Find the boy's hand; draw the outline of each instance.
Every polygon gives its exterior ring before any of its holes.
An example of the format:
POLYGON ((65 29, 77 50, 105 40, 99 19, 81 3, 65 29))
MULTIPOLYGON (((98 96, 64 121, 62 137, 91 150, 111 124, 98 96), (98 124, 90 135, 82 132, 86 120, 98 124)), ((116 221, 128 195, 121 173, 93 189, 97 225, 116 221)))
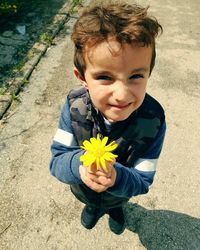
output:
POLYGON ((90 165, 87 169, 88 173, 91 173, 97 175, 109 177, 111 176, 111 168, 115 161, 111 162, 108 162, 106 165, 106 170, 105 170, 102 168, 101 168, 97 170, 96 164, 94 163, 90 165))
POLYGON ((96 169, 93 165, 89 168, 87 168, 81 165, 80 166, 79 170, 82 181, 90 188, 96 192, 100 193, 101 192, 105 191, 108 188, 114 185, 116 178, 116 171, 113 165, 114 161, 113 163, 108 164, 108 172, 97 170, 96 169))

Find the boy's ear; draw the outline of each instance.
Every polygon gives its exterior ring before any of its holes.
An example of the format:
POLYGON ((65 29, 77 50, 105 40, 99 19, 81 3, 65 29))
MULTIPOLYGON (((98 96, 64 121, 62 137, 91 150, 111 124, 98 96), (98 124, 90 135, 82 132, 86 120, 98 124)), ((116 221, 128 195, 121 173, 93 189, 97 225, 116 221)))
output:
POLYGON ((75 66, 73 71, 75 76, 80 82, 83 87, 87 88, 87 84, 85 80, 84 75, 83 77, 75 66))

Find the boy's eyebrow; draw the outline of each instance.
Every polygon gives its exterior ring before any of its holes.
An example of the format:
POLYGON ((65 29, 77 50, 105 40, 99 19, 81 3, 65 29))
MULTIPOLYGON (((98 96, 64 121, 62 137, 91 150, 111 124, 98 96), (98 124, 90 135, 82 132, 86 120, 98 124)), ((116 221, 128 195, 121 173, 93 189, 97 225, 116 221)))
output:
POLYGON ((98 72, 98 70, 90 73, 93 75, 104 75, 111 74, 111 72, 102 70, 103 71, 99 70, 98 72))
MULTIPOLYGON (((140 67, 142 68, 137 68, 132 70, 131 74, 141 72, 148 72, 149 71, 149 67, 140 67)), ((99 70, 91 72, 92 75, 104 75, 111 74, 111 72, 104 70, 100 71, 102 70, 97 71, 99 70)))
POLYGON ((149 67, 141 67, 143 68, 138 68, 134 69, 131 73, 145 72, 148 72, 149 71, 149 67))

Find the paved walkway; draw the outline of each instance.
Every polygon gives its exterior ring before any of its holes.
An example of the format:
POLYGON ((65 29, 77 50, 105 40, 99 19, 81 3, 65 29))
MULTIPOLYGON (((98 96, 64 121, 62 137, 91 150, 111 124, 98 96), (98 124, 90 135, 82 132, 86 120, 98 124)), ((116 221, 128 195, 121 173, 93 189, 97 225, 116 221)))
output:
POLYGON ((71 194, 68 186, 59 182, 50 175, 48 168, 50 157, 50 152, 49 148, 56 129, 60 111, 68 91, 76 82, 72 74, 72 54, 73 48, 69 37, 69 33, 75 18, 71 18, 60 35, 55 39, 56 45, 51 47, 42 59, 30 78, 30 82, 20 95, 21 103, 13 104, 6 119, 1 120, 0 149, 0 250, 39 250, 70 250, 130 249, 139 250, 146 249, 155 250, 172 249, 195 250, 200 249, 200 205, 199 201, 200 193, 200 156, 199 126, 200 122, 200 95, 199 82, 200 63, 199 21, 200 6, 196 0, 186 1, 159 0, 157 1, 140 1, 145 4, 150 3, 152 11, 163 25, 164 33, 158 40, 157 63, 150 81, 148 92, 154 95, 165 107, 168 126, 166 139, 162 155, 160 159, 154 184, 148 194, 131 199, 125 210, 127 225, 125 232, 119 236, 114 235, 109 229, 106 215, 93 230, 88 231, 80 225, 80 213, 83 206, 71 194))

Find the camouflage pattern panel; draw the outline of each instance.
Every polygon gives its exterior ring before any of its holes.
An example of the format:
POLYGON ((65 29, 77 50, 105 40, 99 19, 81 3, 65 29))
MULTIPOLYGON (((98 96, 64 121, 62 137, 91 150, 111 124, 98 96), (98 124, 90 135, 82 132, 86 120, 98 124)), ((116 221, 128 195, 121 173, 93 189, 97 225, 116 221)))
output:
POLYGON ((82 87, 75 90, 71 90, 68 96, 68 98, 70 106, 70 111, 72 126, 73 131, 76 138, 80 146, 82 143, 85 139, 89 140, 92 136, 93 119, 91 113, 91 106, 89 102, 87 101, 89 100, 87 90, 82 87))
POLYGON ((119 139, 116 140, 119 146, 114 152, 119 155, 118 161, 124 165, 125 163, 128 167, 132 166, 135 161, 142 156, 148 148, 149 148, 156 137, 165 119, 163 110, 159 103, 154 99, 148 95, 146 95, 143 104, 129 121, 129 124, 126 124, 124 128, 126 128, 119 139))
POLYGON ((141 106, 138 110, 138 113, 142 113, 143 115, 143 117, 147 118, 152 119, 152 117, 158 117, 161 121, 162 124, 165 119, 165 116, 164 111, 162 107, 158 101, 148 94, 147 95, 146 93, 145 98, 141 106))
POLYGON ((158 133, 161 124, 159 119, 155 118, 151 120, 137 117, 134 121, 126 130, 116 142, 120 145, 118 147, 115 152, 115 153, 119 155, 119 159, 118 159, 123 165, 126 164, 126 166, 132 166, 135 161, 146 151, 153 141, 158 133))

